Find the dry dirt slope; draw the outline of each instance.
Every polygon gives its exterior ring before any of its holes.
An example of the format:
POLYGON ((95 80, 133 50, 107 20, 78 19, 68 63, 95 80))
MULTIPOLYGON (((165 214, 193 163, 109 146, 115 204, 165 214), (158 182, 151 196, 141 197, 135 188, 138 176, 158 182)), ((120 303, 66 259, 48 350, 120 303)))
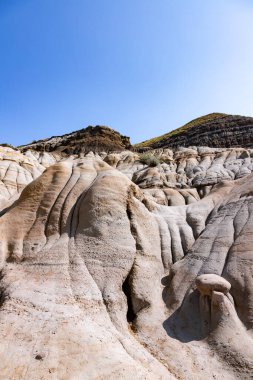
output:
MULTIPOLYGON (((9 208, 4 210, 0 219, 1 304, 0 309, 0 379, 248 379, 252 378, 253 369, 252 328, 253 321, 252 208, 253 175, 247 173, 241 178, 213 184, 210 192, 191 203, 170 207, 147 193, 124 174, 93 154, 89 154, 82 158, 68 158, 47 168, 42 175, 26 186, 18 200, 9 208)), ((135 168, 138 163, 129 165, 135 168)))

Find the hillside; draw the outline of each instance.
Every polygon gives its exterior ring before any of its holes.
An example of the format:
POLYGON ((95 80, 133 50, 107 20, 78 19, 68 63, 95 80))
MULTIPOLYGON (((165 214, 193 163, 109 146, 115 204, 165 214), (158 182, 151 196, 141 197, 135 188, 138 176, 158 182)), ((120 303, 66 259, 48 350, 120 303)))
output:
MULTIPOLYGON (((129 139, 106 127, 98 126, 35 142, 21 148, 22 152, 5 145, 0 147, 0 380, 37 380, 41 379, 88 380, 244 380, 253 379, 253 219, 250 214, 253 209, 253 149, 248 147, 216 147, 200 146, 154 149, 144 153, 130 149, 129 139)), ((184 126, 184 133, 218 123, 220 129, 230 116, 216 114, 197 119, 184 126)), ((234 126, 241 136, 240 126, 237 119, 234 126)), ((240 138, 234 133, 230 137, 240 138)))
POLYGON ((135 148, 139 149, 143 149, 167 148, 165 147, 174 148, 181 146, 187 147, 190 146, 206 146, 219 148, 240 147, 253 147, 253 118, 249 117, 234 115, 230 115, 218 113, 213 113, 195 119, 181 127, 170 132, 135 145, 135 148))
POLYGON ((98 151, 96 152, 105 151, 120 151, 131 148, 130 140, 128 136, 123 136, 118 132, 106 126, 89 126, 89 127, 67 134, 60 136, 54 136, 50 138, 33 142, 29 144, 18 147, 23 152, 30 150, 52 152, 59 152, 67 154, 65 155, 84 153, 90 151, 98 151))

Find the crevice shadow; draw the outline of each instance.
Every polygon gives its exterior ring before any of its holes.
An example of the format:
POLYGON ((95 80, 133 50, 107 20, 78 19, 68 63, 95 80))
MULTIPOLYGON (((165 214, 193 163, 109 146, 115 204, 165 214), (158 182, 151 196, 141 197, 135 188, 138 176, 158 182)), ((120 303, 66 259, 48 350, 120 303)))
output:
POLYGON ((4 302, 8 299, 8 295, 6 287, 3 284, 3 282, 4 274, 2 269, 0 272, 0 309, 3 306, 4 302))

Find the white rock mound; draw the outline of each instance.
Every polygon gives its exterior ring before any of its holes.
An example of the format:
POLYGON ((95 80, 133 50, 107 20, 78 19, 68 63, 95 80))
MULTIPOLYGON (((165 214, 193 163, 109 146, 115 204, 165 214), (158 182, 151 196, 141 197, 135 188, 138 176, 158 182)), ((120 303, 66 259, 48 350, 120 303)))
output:
POLYGON ((0 325, 1 343, 0 379, 149 379, 249 379, 253 372, 252 327, 252 291, 253 265, 252 240, 253 221, 251 217, 253 178, 251 174, 238 180, 222 182, 212 188, 208 195, 191 203, 169 207, 148 194, 125 175, 92 153, 82 158, 71 158, 48 167, 42 175, 26 186, 17 200, 0 218, 0 325))

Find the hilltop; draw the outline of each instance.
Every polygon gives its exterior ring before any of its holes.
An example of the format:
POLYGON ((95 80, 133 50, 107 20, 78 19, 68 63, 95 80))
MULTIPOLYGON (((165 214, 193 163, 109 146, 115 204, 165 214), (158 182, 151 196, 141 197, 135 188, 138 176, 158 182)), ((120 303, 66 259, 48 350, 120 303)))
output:
POLYGON ((120 151, 131 148, 130 140, 128 136, 123 136, 118 132, 108 127, 98 125, 94 127, 92 126, 60 136, 54 136, 43 140, 33 141, 32 143, 18 147, 23 152, 30 150, 52 152, 59 152, 67 154, 65 155, 74 154, 85 153, 89 151, 120 151))
POLYGON ((221 113, 212 113, 193 120, 183 126, 163 135, 144 141, 135 145, 135 148, 140 149, 171 148, 175 148, 181 146, 187 147, 190 146, 206 146, 218 148, 243 147, 253 147, 253 118, 236 115, 229 115, 221 113))
MULTIPOLYGON (((222 113, 213 113, 196 118, 180 127, 160 136, 132 145, 129 137, 121 135, 120 133, 106 126, 91 126, 60 136, 56 136, 36 141, 17 147, 21 152, 25 152, 29 150, 40 152, 56 152, 64 156, 75 154, 86 153, 90 151, 97 152, 120 152, 126 150, 135 150, 140 152, 148 150, 196 146, 207 146, 211 148, 235 148, 240 147, 249 148, 253 148, 253 118, 251 117, 236 115, 230 115, 222 113)), ((11 145, 5 143, 0 145, 15 148, 11 145)))

